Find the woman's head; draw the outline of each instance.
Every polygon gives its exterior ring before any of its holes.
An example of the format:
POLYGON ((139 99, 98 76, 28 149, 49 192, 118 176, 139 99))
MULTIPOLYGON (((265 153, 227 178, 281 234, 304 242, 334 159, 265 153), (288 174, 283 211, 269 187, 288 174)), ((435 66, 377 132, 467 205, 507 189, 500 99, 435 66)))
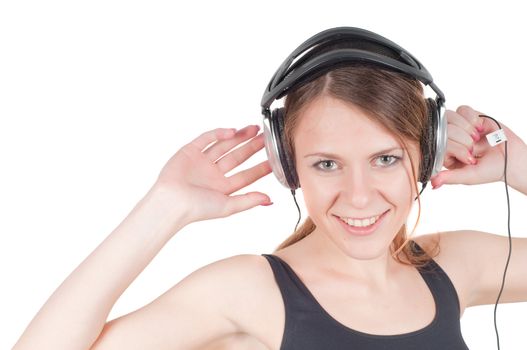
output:
POLYGON ((378 127, 383 128, 402 144, 412 143, 419 146, 421 136, 426 128, 427 116, 426 105, 421 84, 415 79, 402 74, 366 64, 358 64, 333 70, 289 93, 285 100, 285 120, 284 125, 285 143, 290 148, 290 152, 295 155, 294 135, 302 118, 302 112, 314 101, 323 97, 330 97, 344 102, 361 110, 372 122, 377 123, 378 127))
MULTIPOLYGON (((417 191, 417 182, 421 160, 420 142, 427 125, 427 112, 421 84, 412 77, 365 64, 357 64, 336 69, 290 92, 285 101, 284 141, 293 157, 310 218, 292 238, 298 240, 316 229, 323 231, 339 246, 359 258, 379 253, 367 249, 379 249, 393 242, 392 250, 398 250, 406 240, 405 222, 417 191), (351 218, 362 218, 379 215, 386 213, 380 228, 381 234, 364 237, 346 236, 340 217, 351 218), (328 153, 334 156, 325 156, 317 153, 328 153)), ((291 239, 281 244, 281 248, 295 242, 291 239)))

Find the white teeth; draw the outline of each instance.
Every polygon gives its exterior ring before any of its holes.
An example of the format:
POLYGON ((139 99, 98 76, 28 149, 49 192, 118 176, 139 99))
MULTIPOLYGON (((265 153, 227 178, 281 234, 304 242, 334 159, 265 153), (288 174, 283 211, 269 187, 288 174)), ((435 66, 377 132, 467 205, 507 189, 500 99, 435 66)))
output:
POLYGON ((339 218, 348 224, 348 225, 353 226, 360 227, 364 227, 369 226, 373 224, 379 219, 380 215, 377 216, 365 219, 359 220, 358 219, 344 218, 339 218))

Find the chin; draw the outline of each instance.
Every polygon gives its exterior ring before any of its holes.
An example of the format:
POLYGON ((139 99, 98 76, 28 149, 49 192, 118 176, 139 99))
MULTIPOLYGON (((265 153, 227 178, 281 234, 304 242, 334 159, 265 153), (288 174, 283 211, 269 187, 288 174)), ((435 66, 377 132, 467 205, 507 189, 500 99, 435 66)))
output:
MULTIPOLYGON (((386 220, 377 230, 368 235, 360 236, 353 235, 343 229, 340 222, 336 223, 340 226, 332 232, 339 232, 338 237, 332 237, 332 240, 345 255, 358 260, 373 260, 390 254, 390 247, 396 235, 393 235, 394 229, 390 229, 390 221, 386 220), (388 232, 391 232, 388 238, 387 234, 388 232)), ((389 219, 389 217, 384 218, 389 219)))

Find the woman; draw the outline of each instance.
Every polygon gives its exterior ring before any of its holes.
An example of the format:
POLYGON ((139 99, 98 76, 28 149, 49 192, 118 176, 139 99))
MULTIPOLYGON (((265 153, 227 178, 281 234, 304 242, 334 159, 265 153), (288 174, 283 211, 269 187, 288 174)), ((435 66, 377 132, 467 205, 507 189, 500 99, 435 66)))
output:
MULTIPOLYGON (((419 191, 417 181, 423 179, 423 136, 429 129, 430 108, 418 79, 392 69, 361 62, 335 66, 287 90, 284 114, 284 143, 291 156, 309 215, 305 223, 272 254, 233 256, 197 270, 147 306, 106 323, 107 316, 117 299, 173 235, 192 222, 228 216, 257 206, 273 204, 265 193, 232 194, 271 172, 271 165, 266 161, 228 177, 224 176, 264 147, 264 140, 257 126, 248 126, 240 130, 216 129, 204 133, 180 149, 166 164, 152 188, 108 238, 72 273, 47 301, 16 344, 15 349, 273 349, 423 349, 466 349, 458 326, 465 307, 494 303, 506 255, 506 237, 473 231, 442 232, 409 239, 405 223, 419 191)), ((504 144, 490 147, 483 136, 497 129, 495 124, 467 105, 447 112, 448 136, 444 165, 449 170, 438 173, 430 180, 435 188, 454 183, 476 184, 503 180, 504 144)), ((527 240, 516 238, 501 303, 527 301, 527 283, 522 273, 527 261, 527 240)), ((509 129, 503 126, 508 140, 508 184, 526 195, 527 145, 509 129)))

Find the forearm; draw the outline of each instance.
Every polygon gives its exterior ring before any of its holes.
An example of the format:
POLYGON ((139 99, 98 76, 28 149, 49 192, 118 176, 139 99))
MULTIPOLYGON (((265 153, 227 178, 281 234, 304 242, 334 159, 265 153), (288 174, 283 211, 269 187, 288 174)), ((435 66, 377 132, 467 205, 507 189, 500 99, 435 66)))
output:
POLYGON ((510 182, 509 185, 518 191, 522 193, 527 196, 527 167, 524 172, 526 179, 520 179, 519 181, 515 181, 511 184, 510 182))
POLYGON ((524 146, 525 151, 520 153, 522 154, 517 159, 513 159, 512 163, 507 165, 507 182, 509 186, 522 193, 527 195, 527 146, 524 146))
POLYGON ((150 262, 171 237, 186 224, 182 209, 168 207, 166 197, 161 191, 153 188, 135 207, 123 221, 62 283, 43 306, 28 326, 15 346, 13 350, 45 349, 62 350, 85 350, 90 348, 100 334, 107 320, 108 315, 117 300, 132 282, 150 262))

